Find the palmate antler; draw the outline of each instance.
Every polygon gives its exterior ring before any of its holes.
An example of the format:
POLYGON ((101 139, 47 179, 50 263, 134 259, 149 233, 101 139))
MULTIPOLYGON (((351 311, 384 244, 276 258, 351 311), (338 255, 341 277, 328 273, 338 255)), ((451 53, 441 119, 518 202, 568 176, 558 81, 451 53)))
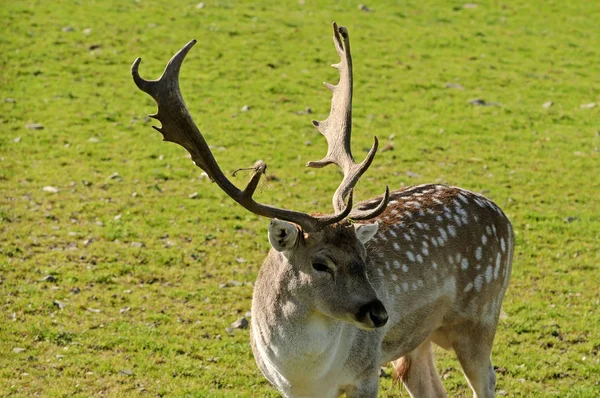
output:
MULTIPOLYGON (((347 148, 345 160, 338 160, 337 156, 331 156, 320 162, 310 163, 314 167, 321 167, 332 162, 340 165, 344 171, 345 177, 334 198, 335 215, 313 216, 305 213, 273 207, 256 202, 252 197, 258 185, 261 176, 265 173, 266 165, 262 162, 254 167, 254 173, 245 189, 241 190, 231 183, 221 170, 201 133, 195 124, 186 106, 180 91, 178 78, 183 60, 197 40, 192 40, 171 58, 159 80, 146 80, 141 78, 138 71, 141 59, 136 59, 132 66, 132 76, 138 88, 153 97, 159 107, 157 113, 150 116, 160 121, 162 126, 154 128, 163 134, 164 140, 176 143, 186 149, 191 155, 193 161, 228 195, 238 203, 251 212, 269 218, 276 218, 295 223, 308 232, 319 230, 330 224, 341 221, 350 214, 352 206, 352 188, 372 161, 377 147, 377 141, 365 161, 359 165, 355 165, 349 149, 350 131, 343 128, 339 131, 348 131, 339 135, 347 148), (347 195, 347 204, 343 201, 347 195)), ((353 218, 362 219, 371 218, 382 212, 390 196, 386 187, 386 195, 378 207, 370 212, 355 212, 353 218)), ((337 38, 336 47, 341 55, 343 50, 339 36, 339 30, 345 32, 345 47, 349 49, 348 37, 345 28, 338 28, 334 23, 334 33, 337 38)), ((351 101, 351 76, 348 81, 350 96, 347 103, 347 117, 345 121, 350 122, 349 112, 351 101)), ((331 86, 334 90, 334 98, 332 102, 332 116, 336 107, 335 86, 331 86)), ((330 152, 337 154, 337 150, 333 149, 329 136, 322 131, 330 143, 330 152)), ((322 123, 333 125, 335 123, 326 121, 322 123)), ((346 59, 350 61, 349 50, 346 59)), ((330 117, 326 120, 338 119, 330 117)))
MULTIPOLYGON (((313 124, 325 137, 328 143, 328 151, 323 160, 308 162, 307 167, 321 168, 333 163, 342 169, 344 177, 333 197, 333 205, 336 212, 344 208, 344 200, 350 193, 362 175, 369 167, 376 153, 378 146, 378 140, 374 136, 374 143, 365 160, 359 164, 355 163, 351 152, 352 98, 353 85, 352 70, 352 62, 348 30, 344 27, 339 27, 334 22, 333 27, 334 34, 333 38, 336 50, 341 59, 339 63, 331 65, 340 71, 340 81, 336 86, 325 82, 324 85, 333 92, 330 114, 324 121, 313 120, 313 124)), ((377 207, 368 211, 353 210, 348 217, 357 220, 363 220, 375 217, 385 210, 389 200, 389 190, 387 186, 382 200, 377 207)))

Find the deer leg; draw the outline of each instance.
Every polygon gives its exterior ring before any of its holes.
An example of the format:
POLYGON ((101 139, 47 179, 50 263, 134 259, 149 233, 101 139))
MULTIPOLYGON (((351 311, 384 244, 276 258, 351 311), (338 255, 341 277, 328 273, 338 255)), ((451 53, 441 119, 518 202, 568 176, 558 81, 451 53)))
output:
POLYGON ((447 394, 442 384, 438 373, 435 366, 432 345, 429 339, 428 339, 411 352, 397 360, 393 362, 396 376, 401 380, 412 398, 423 397, 447 397, 447 394))
POLYGON ((466 378, 472 390, 475 398, 493 398, 496 380, 495 372, 492 365, 491 358, 491 353, 492 345, 495 333, 495 326, 492 331, 489 327, 466 324, 459 327, 455 330, 453 346, 466 378))

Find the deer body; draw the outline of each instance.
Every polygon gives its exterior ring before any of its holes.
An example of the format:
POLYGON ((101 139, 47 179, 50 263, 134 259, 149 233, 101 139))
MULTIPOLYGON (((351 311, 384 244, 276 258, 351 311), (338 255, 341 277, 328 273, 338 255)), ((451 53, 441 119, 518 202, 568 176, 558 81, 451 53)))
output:
MULTIPOLYGON (((273 248, 259 273, 253 301, 252 344, 256 360, 263 374, 287 396, 336 397, 344 392, 349 396, 360 390, 359 396, 377 396, 379 366, 396 359, 399 376, 408 382, 410 373, 429 376, 409 390, 413 396, 433 396, 444 393, 432 362, 429 345, 434 342, 447 349, 457 349, 462 362, 469 362, 478 374, 469 381, 479 389, 480 396, 491 396, 493 369, 488 360, 502 301, 511 271, 513 236, 510 224, 497 206, 486 198, 468 191, 442 185, 424 185, 391 193, 388 208, 375 220, 380 224, 377 232, 366 244, 365 270, 369 282, 390 316, 385 326, 372 330, 363 330, 347 322, 334 319, 321 313, 310 275, 306 274, 273 248), (474 356, 468 348, 462 348, 464 338, 484 351, 484 355, 474 356), (411 355, 425 344, 426 362, 411 361, 411 355)), ((365 207, 379 203, 378 198, 359 205, 365 207)))
POLYGON ((495 375, 490 356, 502 302, 510 278, 514 239, 511 224, 501 210, 485 197, 462 189, 439 184, 423 185, 390 192, 352 207, 352 189, 370 165, 377 151, 377 138, 364 161, 356 164, 351 152, 352 61, 347 30, 334 24, 334 43, 341 62, 331 65, 340 71, 340 80, 337 85, 325 84, 333 93, 330 114, 325 120, 312 122, 328 141, 328 152, 322 160, 306 164, 310 167, 339 166, 344 176, 332 199, 334 214, 317 216, 258 203, 252 197, 267 166, 259 162, 245 190, 238 189, 223 173, 187 109, 180 92, 178 78, 183 60, 196 41, 191 41, 170 60, 162 76, 154 81, 143 80, 138 73, 140 58, 133 63, 132 74, 137 87, 152 96, 158 104, 158 112, 153 117, 161 122, 162 127, 154 127, 169 141, 179 144, 189 152, 194 162, 230 197, 249 211, 271 219, 268 238, 272 247, 259 273, 255 286, 252 304, 251 344, 257 364, 265 376, 287 397, 336 397, 345 393, 347 397, 377 397, 380 365, 392 361, 398 378, 402 381, 412 397, 437 397, 446 395, 433 361, 432 342, 455 351, 476 398, 494 396, 495 375))

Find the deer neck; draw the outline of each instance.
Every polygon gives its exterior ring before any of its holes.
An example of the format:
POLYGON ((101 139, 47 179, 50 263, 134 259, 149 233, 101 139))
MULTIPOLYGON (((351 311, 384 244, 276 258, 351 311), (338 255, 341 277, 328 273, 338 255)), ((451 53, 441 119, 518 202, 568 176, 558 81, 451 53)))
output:
MULTIPOLYGON (((252 342, 258 364, 271 381, 278 385, 289 383, 294 379, 316 380, 330 373, 335 363, 343 363, 349 354, 342 343, 352 338, 351 334, 356 332, 349 325, 321 314, 315 308, 310 289, 301 273, 296 270, 276 252, 272 251, 267 258, 260 271, 255 285, 252 308, 252 342), (306 370, 306 376, 299 370, 306 370)), ((299 384, 301 380, 295 380, 293 384, 299 384)))
MULTIPOLYGON (((281 340, 287 345, 290 337, 300 338, 304 336, 328 340, 335 339, 339 334, 344 323, 323 315, 316 310, 311 291, 305 276, 299 271, 295 269, 286 261, 281 253, 272 251, 267 258, 260 271, 255 285, 252 309, 253 322, 257 323, 261 328, 261 334, 266 341, 271 344, 281 340)), ((311 345, 311 350, 315 350, 313 341, 311 345)))

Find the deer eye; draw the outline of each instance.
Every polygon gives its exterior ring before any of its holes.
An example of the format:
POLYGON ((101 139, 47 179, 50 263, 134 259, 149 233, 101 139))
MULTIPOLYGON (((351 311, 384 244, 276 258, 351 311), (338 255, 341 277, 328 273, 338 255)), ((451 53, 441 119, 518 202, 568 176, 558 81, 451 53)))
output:
POLYGON ((321 272, 326 272, 331 273, 331 269, 326 265, 320 262, 316 262, 312 264, 312 265, 315 270, 321 272))

